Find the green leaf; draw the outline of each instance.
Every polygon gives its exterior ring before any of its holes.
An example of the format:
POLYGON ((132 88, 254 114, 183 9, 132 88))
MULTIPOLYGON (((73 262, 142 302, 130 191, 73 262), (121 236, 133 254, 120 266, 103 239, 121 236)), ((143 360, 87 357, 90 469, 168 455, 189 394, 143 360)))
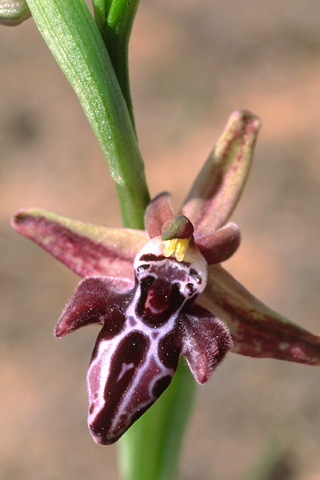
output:
POLYGON ((130 114, 133 126, 135 128, 133 109, 131 97, 129 77, 128 56, 128 51, 129 41, 135 16, 139 5, 139 0, 111 0, 107 0, 110 5, 107 18, 102 30, 102 34, 106 45, 117 77, 130 114))
POLYGON ((100 31, 102 30, 106 22, 107 17, 110 6, 112 0, 92 0, 92 3, 94 11, 94 15, 96 23, 100 31))
POLYGON ((184 361, 181 357, 179 366, 173 380, 168 388, 157 401, 129 430, 120 440, 120 469, 125 480, 174 480, 177 474, 179 455, 187 423, 192 407, 196 387, 196 383, 184 361))
POLYGON ((41 33, 77 95, 98 140, 109 166, 112 177, 116 183, 125 226, 143 227, 143 217, 145 208, 149 201, 149 196, 145 180, 143 160, 140 153, 129 113, 107 51, 100 33, 84 0, 28 0, 28 5, 35 21, 41 33))

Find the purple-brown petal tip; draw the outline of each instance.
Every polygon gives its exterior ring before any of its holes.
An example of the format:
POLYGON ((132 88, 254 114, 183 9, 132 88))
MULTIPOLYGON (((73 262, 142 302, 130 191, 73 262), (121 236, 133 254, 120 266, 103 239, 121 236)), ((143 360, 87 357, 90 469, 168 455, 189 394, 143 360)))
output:
POLYGON ((64 310, 56 326, 54 333, 57 337, 62 337, 84 326, 95 323, 102 324, 106 322, 107 326, 106 328, 111 329, 113 335, 120 331, 124 323, 122 308, 128 302, 130 289, 131 291, 132 283, 119 278, 97 277, 91 277, 82 280, 64 310))
POLYGON ((199 305, 194 305, 189 313, 183 313, 180 317, 180 326, 183 332, 183 348, 182 352, 196 381, 200 384, 206 383, 209 379, 217 367, 222 361, 232 346, 232 340, 228 329, 225 324, 210 312, 199 305))
POLYGON ((230 222, 225 226, 210 234, 196 239, 196 245, 206 260, 209 265, 220 263, 225 261, 231 257, 239 247, 241 239, 241 236, 239 228, 235 223, 230 222))
POLYGON ((174 213, 171 204, 171 194, 168 192, 161 192, 151 201, 146 210, 145 217, 145 228, 148 234, 150 239, 161 235, 163 225, 171 218, 173 217, 174 213))

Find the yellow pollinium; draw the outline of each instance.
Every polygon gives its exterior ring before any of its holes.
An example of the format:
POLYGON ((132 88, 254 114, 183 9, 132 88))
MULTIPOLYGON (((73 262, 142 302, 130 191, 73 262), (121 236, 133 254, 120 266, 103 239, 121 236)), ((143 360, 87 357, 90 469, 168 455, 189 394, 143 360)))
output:
POLYGON ((165 257, 169 257, 173 254, 178 262, 184 261, 183 260, 187 250, 190 239, 172 239, 170 240, 164 241, 165 246, 164 247, 163 253, 165 257))

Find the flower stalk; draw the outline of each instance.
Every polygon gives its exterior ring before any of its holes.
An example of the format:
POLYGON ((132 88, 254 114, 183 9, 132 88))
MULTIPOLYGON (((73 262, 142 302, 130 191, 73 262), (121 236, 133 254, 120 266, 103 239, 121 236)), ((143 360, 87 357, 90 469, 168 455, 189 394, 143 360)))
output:
POLYGON ((129 2, 126 0, 92 0, 96 23, 100 31, 108 51, 114 70, 127 106, 133 127, 135 130, 135 122, 131 97, 129 76, 128 55, 129 41, 133 24, 140 0, 132 0, 129 2))

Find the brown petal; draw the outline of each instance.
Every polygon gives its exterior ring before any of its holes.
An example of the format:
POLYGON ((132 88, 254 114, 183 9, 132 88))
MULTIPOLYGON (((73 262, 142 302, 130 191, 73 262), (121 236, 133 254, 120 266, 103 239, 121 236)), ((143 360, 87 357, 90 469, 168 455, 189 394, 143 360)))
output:
POLYGON ((159 194, 151 201, 146 210, 145 217, 145 227, 150 239, 161 235, 163 225, 174 216, 174 213, 171 204, 171 194, 168 192, 163 192, 159 194))
POLYGON ((234 223, 231 222, 208 235, 196 239, 196 245, 206 260, 209 265, 224 262, 233 255, 239 246, 241 238, 239 227, 234 223))
POLYGON ((188 217, 195 227, 195 237, 206 235, 224 225, 229 218, 241 195, 250 169, 254 146, 260 124, 259 118, 247 111, 239 111, 233 112, 223 133, 198 176, 182 208, 181 213, 188 217))
POLYGON ((136 254, 148 240, 147 234, 143 231, 130 229, 114 228, 91 224, 67 218, 42 210, 31 209, 18 211, 12 221, 12 225, 19 233, 32 240, 43 248, 77 274, 82 277, 98 275, 103 275, 126 278, 133 280, 133 262, 136 254))
POLYGON ((54 333, 58 337, 64 336, 84 326, 95 323, 105 324, 105 333, 112 337, 118 334, 124 326, 125 318, 123 313, 127 305, 131 298, 130 291, 133 288, 131 282, 121 279, 105 277, 91 277, 85 279, 80 282, 74 294, 71 298, 64 310, 58 322, 54 333))
POLYGON ((244 355, 255 357, 268 357, 312 365, 320 365, 320 337, 312 334, 269 308, 258 300, 219 265, 209 267, 208 286, 198 301, 228 324, 234 342, 233 352, 244 355))
POLYGON ((200 384, 207 382, 216 368, 222 361, 232 345, 232 341, 228 329, 225 324, 209 311, 198 305, 194 305, 189 312, 184 312, 179 315, 179 324, 183 334, 183 348, 182 352, 196 381, 200 384))

